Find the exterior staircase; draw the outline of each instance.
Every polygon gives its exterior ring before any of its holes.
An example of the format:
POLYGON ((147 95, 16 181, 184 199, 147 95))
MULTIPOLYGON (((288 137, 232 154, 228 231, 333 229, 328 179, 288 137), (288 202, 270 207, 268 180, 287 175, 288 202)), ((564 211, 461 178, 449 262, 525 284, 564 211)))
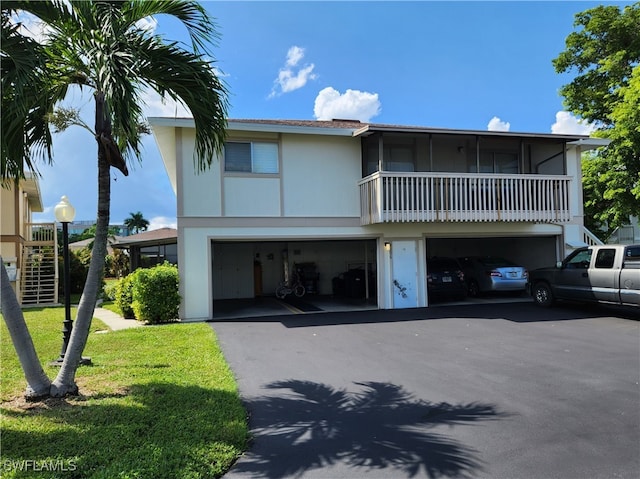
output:
POLYGON ((54 304, 58 302, 58 296, 57 231, 54 223, 29 223, 25 225, 26 230, 25 241, 23 245, 20 280, 21 304, 27 305, 54 304))
POLYGON ((583 227, 583 241, 589 246, 603 245, 604 243, 594 234, 591 231, 585 227, 583 227))

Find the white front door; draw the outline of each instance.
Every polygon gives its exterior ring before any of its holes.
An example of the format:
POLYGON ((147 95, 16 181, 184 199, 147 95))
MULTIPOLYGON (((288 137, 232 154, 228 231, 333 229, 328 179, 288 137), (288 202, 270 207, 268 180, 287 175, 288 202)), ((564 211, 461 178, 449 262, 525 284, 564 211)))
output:
POLYGON ((391 277, 393 292, 393 307, 397 309, 404 308, 418 307, 418 275, 417 242, 414 240, 403 240, 401 241, 393 241, 391 246, 392 279, 391 277))

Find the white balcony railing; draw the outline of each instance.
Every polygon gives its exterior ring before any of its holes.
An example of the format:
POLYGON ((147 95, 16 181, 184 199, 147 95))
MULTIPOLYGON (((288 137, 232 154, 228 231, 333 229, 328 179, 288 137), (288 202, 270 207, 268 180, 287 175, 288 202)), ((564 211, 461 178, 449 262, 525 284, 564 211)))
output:
POLYGON ((570 177, 565 176, 441 173, 413 172, 409 173, 387 172, 376 172, 359 181, 361 205, 361 221, 362 225, 390 222, 566 222, 571 220, 569 200, 570 177))

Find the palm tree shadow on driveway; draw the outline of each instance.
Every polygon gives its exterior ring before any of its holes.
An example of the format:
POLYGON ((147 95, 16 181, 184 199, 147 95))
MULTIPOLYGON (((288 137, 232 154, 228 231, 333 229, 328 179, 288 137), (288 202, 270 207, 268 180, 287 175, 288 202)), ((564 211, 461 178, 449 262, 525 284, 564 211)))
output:
POLYGON ((460 404, 434 403, 415 398, 401 387, 390 383, 376 382, 355 383, 362 391, 354 393, 313 382, 291 379, 266 385, 266 389, 290 389, 289 394, 280 392, 278 396, 263 396, 246 401, 255 441, 250 451, 235 464, 233 471, 252 477, 278 478, 302 476, 306 471, 330 467, 340 461, 358 475, 372 469, 389 469, 387 477, 413 477, 419 474, 432 478, 447 477, 472 477, 484 469, 475 451, 452 439, 430 430, 441 425, 455 426, 508 417, 507 413, 499 412, 494 405, 477 403, 460 404))

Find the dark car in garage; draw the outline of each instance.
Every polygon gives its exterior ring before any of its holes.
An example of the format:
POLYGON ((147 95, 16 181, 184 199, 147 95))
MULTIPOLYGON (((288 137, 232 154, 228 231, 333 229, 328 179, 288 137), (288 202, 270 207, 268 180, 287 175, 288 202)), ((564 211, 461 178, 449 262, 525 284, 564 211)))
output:
POLYGON ((526 290, 528 278, 528 272, 526 268, 506 259, 493 256, 469 256, 467 257, 457 258, 463 270, 468 290, 468 296, 475 297, 483 293, 498 292, 510 292, 521 293, 526 290))
POLYGON ((467 288, 464 279, 464 274, 460 265, 456 259, 451 257, 432 257, 427 259, 427 285, 429 297, 433 299, 450 299, 461 300, 466 298, 467 294, 467 288))

